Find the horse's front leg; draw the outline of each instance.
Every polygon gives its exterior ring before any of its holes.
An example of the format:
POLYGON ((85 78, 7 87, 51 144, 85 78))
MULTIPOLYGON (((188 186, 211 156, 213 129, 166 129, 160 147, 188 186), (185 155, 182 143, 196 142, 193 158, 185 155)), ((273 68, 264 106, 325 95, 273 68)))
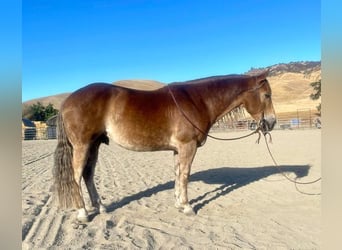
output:
POLYGON ((175 191, 176 199, 176 205, 178 208, 182 208, 184 213, 188 215, 192 215, 195 214, 192 207, 190 205, 188 200, 188 196, 187 187, 191 169, 191 165, 195 155, 197 149, 196 142, 192 142, 187 144, 179 146, 178 159, 179 163, 178 164, 178 170, 176 166, 176 171, 175 191))
POLYGON ((180 167, 179 156, 177 151, 174 151, 174 162, 175 180, 175 191, 174 196, 175 194, 175 206, 176 208, 180 208, 181 207, 180 196, 180 167))

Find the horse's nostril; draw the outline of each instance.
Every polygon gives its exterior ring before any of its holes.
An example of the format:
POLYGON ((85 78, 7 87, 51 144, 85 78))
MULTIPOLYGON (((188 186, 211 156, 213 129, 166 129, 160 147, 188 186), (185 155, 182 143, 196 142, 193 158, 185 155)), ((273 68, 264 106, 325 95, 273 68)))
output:
POLYGON ((265 119, 265 118, 260 121, 260 126, 263 131, 271 131, 274 127, 276 123, 276 119, 275 118, 265 119))
POLYGON ((273 129, 276 123, 276 119, 274 118, 270 118, 272 119, 269 119, 268 123, 267 121, 268 125, 268 129, 271 130, 273 129))

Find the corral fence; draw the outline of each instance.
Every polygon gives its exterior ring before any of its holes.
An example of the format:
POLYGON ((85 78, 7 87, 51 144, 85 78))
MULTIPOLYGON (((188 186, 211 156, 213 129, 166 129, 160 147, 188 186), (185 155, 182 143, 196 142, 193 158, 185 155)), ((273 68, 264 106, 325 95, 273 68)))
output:
POLYGON ((57 137, 56 127, 47 126, 45 127, 23 127, 22 130, 22 140, 39 140, 56 139, 57 137))
MULTIPOLYGON (((297 129, 311 129, 316 128, 320 129, 321 125, 320 116, 317 115, 316 110, 308 109, 299 109, 295 111, 277 114, 277 122, 274 128, 278 130, 297 129)), ((23 121, 22 132, 22 140, 40 140, 57 139, 56 115, 45 123, 41 122, 34 122, 34 127, 32 124, 29 126, 25 126, 23 121)), ((237 131, 250 130, 255 130, 257 126, 256 122, 251 118, 247 116, 243 118, 240 117, 236 119, 230 115, 227 115, 213 125, 211 132, 237 131)))
MULTIPOLYGON (((277 122, 274 129, 278 130, 293 129, 307 129, 316 128, 321 129, 321 120, 319 115, 318 115, 316 110, 308 109, 297 109, 296 111, 290 112, 286 112, 277 114, 277 122)), ((257 127, 257 123, 249 116, 245 116, 245 118, 236 120, 228 116, 224 117, 216 123, 214 125, 210 131, 222 131, 251 130, 255 130, 257 127)))
POLYGON ((35 121, 30 121, 26 119, 22 119, 22 140, 39 140, 56 139, 57 137, 57 128, 56 124, 57 116, 54 116, 45 122, 35 121))

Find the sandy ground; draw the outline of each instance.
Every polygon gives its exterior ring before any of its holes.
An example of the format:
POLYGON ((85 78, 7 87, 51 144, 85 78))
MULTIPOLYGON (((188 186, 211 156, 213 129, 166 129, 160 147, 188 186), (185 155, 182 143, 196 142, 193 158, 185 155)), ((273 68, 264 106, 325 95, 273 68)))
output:
MULTIPOLYGON (((102 145, 96 170, 96 185, 104 203, 108 208, 108 213, 93 216, 91 221, 83 227, 73 228, 75 213, 71 211, 59 211, 51 193, 53 158, 52 154, 56 144, 56 140, 42 141, 22 141, 22 249, 321 249, 321 212, 319 195, 304 195, 297 190, 295 185, 284 178, 273 165, 263 140, 259 145, 255 143, 257 136, 237 141, 225 142, 209 139, 205 145, 199 149, 193 164, 189 187, 189 197, 197 215, 187 216, 179 212, 174 206, 173 188, 174 180, 172 152, 154 152, 138 153, 119 148, 112 141, 110 146, 102 145)), ((321 130, 288 130, 273 132, 273 143, 270 147, 277 161, 290 178, 301 177, 302 182, 313 180, 321 176, 321 130)), ((297 185, 298 190, 309 193, 321 193, 321 182, 310 185, 297 185)), ((214 133, 218 136, 232 137, 246 134, 246 132, 214 133)), ((88 195, 85 202, 89 203, 88 195)))

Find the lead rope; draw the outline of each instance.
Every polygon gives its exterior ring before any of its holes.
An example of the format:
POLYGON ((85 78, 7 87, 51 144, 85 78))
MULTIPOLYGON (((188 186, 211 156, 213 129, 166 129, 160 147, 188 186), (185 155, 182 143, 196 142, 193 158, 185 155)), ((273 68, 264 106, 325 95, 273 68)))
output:
MULTIPOLYGON (((295 179, 294 180, 290 178, 282 171, 281 172, 281 168, 276 161, 269 147, 269 145, 267 141, 266 136, 269 135, 270 139, 270 143, 271 141, 271 135, 269 132, 265 132, 264 135, 265 143, 269 154, 272 160, 274 165, 278 170, 279 173, 285 177, 289 181, 294 183, 297 191, 303 194, 310 195, 321 195, 321 193, 310 193, 304 192, 300 190, 299 189, 297 185, 299 184, 302 185, 306 185, 315 183, 319 181, 321 181, 321 177, 318 178, 312 181, 304 182, 300 182, 295 179)), ((260 131, 259 133, 259 140, 260 138, 260 131)))
POLYGON ((227 141, 242 139, 250 136, 257 133, 258 134, 258 138, 255 142, 259 144, 261 136, 261 134, 263 134, 267 148, 269 154, 272 160, 275 167, 276 167, 280 174, 282 174, 286 179, 295 184, 296 190, 301 193, 303 194, 310 195, 321 195, 321 193, 310 193, 304 192, 298 189, 298 184, 302 185, 306 185, 315 183, 321 180, 321 177, 313 181, 305 182, 300 182, 296 181, 297 178, 294 180, 290 178, 282 171, 281 172, 281 168, 276 161, 269 147, 269 145, 266 138, 267 134, 269 137, 269 142, 272 143, 272 138, 270 133, 268 132, 261 131, 262 129, 261 128, 262 124, 260 123, 256 130, 246 135, 238 137, 232 138, 221 138, 210 135, 204 131, 194 124, 179 105, 176 99, 171 90, 169 85, 167 85, 170 94, 174 102, 178 109, 190 124, 200 132, 205 135, 211 138, 216 140, 227 141))

